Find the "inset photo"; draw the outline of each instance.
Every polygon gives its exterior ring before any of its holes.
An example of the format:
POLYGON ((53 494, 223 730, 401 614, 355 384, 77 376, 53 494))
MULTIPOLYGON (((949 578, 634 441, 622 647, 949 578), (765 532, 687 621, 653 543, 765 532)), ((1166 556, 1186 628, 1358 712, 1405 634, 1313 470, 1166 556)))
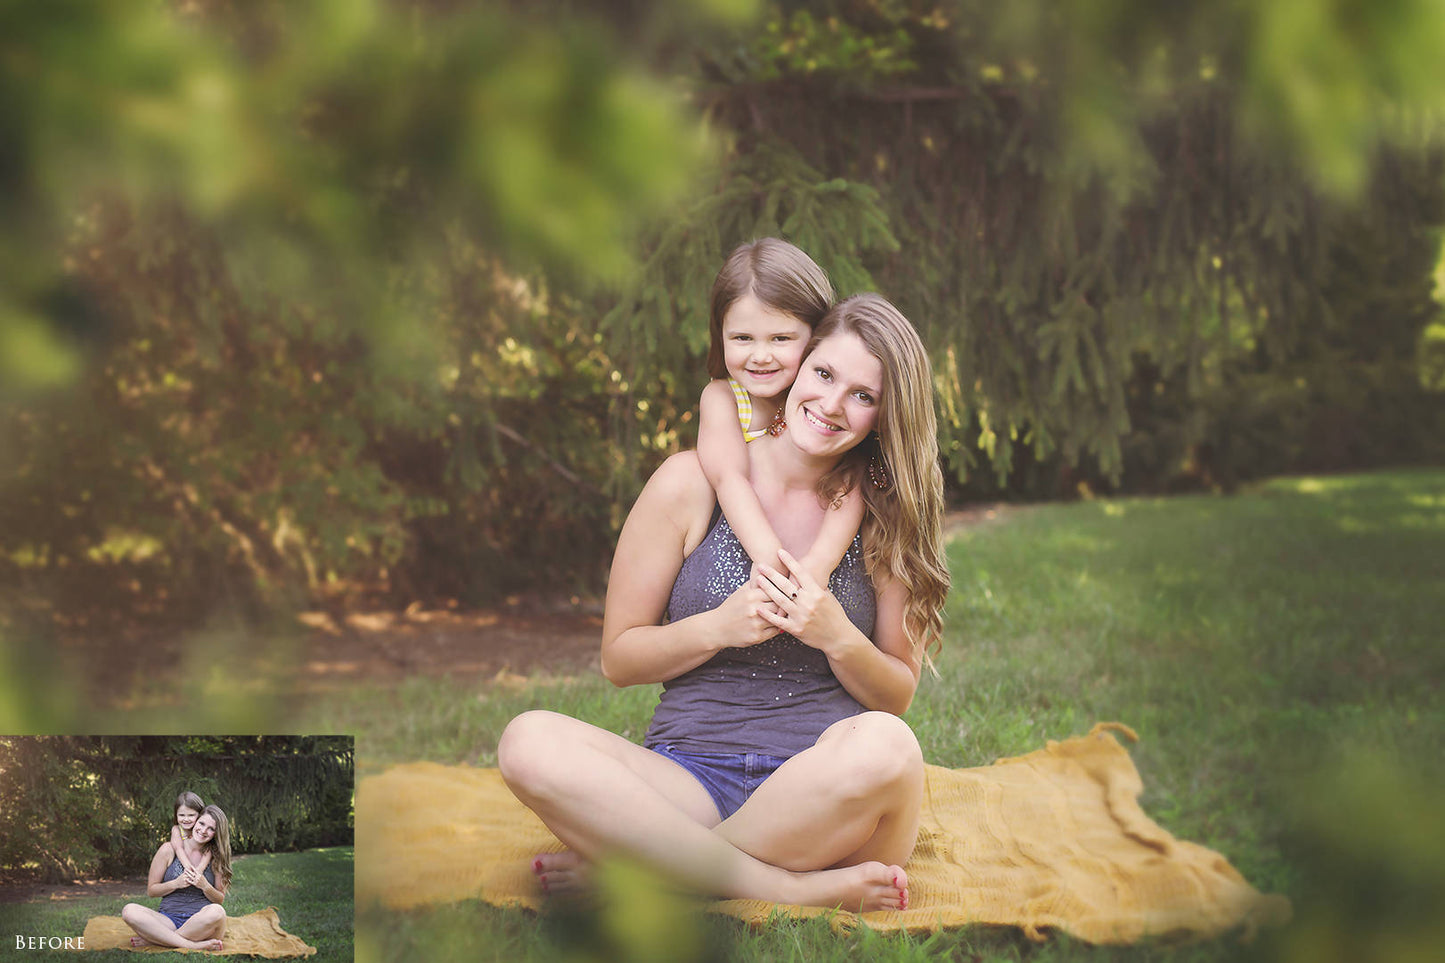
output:
POLYGON ((191 950, 228 955, 349 961, 353 953, 354 738, 340 735, 99 735, 95 736, 0 736, 0 931, 7 958, 28 959, 135 959, 131 954, 191 950))

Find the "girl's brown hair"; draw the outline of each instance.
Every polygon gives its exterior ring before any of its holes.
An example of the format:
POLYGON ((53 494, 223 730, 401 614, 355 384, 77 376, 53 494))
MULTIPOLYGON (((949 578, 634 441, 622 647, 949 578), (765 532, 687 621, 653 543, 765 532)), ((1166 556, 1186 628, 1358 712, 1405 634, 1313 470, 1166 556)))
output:
POLYGON ((193 810, 199 815, 206 806, 196 793, 189 791, 183 791, 177 797, 173 809, 173 825, 179 825, 178 818, 178 812, 183 806, 193 810))
POLYGON ((830 500, 858 485, 866 505, 863 533, 864 557, 869 573, 876 578, 880 573, 907 586, 909 597, 905 612, 905 630, 921 663, 932 667, 931 654, 941 646, 942 609, 950 584, 942 540, 943 488, 939 458, 931 365, 926 350, 911 323, 885 298, 867 292, 840 301, 815 327, 808 353, 823 339, 840 332, 856 335, 880 362, 884 372, 877 428, 818 483, 819 496, 830 500), (869 459, 878 459, 892 486, 882 492, 864 475, 869 459))
POLYGON ((825 272, 804 252, 789 242, 777 238, 765 237, 740 245, 730 253, 715 278, 710 297, 710 344, 707 359, 707 372, 712 379, 728 378, 723 349, 723 322, 732 304, 750 292, 766 307, 793 316, 813 329, 832 304, 834 292, 825 272))

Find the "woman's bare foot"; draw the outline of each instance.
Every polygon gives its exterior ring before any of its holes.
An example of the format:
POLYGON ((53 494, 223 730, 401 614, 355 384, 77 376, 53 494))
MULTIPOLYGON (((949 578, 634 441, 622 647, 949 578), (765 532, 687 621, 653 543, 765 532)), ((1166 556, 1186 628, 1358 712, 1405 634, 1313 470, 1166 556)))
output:
POLYGON ((906 910, 908 906, 907 876, 902 867, 875 862, 866 862, 859 865, 810 873, 793 874, 794 895, 789 901, 800 905, 834 907, 856 912, 867 912, 877 910, 906 910))
POLYGON ((196 948, 208 951, 217 952, 223 950, 223 941, 220 939, 212 939, 205 941, 201 941, 196 944, 196 948))
POLYGON ((137 935, 130 938, 130 945, 135 948, 139 948, 153 944, 137 935))
POLYGON ((558 853, 542 854, 535 857, 532 866, 533 871, 547 895, 575 894, 591 891, 591 865, 574 851, 566 850, 558 853))

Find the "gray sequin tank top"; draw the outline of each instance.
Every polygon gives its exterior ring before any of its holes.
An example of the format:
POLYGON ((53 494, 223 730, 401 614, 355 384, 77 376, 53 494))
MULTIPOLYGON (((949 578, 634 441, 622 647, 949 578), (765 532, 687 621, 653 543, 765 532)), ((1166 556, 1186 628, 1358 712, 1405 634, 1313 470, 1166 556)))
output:
MULTIPOLYGON (((192 915, 211 902, 197 886, 188 886, 169 893, 162 897, 159 908, 161 912, 179 915, 192 915)), ((170 881, 183 875, 184 869, 178 858, 174 859, 163 875, 163 881, 170 881)), ((215 877, 209 864, 202 874, 211 885, 215 886, 215 877)))
MULTIPOLYGON (((696 753, 757 753, 788 758, 812 745, 830 724, 865 711, 834 676, 825 654, 784 633, 754 646, 724 649, 705 663, 667 682, 644 741, 645 746, 671 746, 680 751, 696 753)), ((669 597, 668 617, 672 622, 715 608, 748 579, 751 562, 725 519, 716 511, 712 528, 701 544, 684 560, 669 597)), ((829 587, 852 623, 870 639, 875 626, 876 596, 862 559, 860 540, 858 536, 830 577, 829 587)))

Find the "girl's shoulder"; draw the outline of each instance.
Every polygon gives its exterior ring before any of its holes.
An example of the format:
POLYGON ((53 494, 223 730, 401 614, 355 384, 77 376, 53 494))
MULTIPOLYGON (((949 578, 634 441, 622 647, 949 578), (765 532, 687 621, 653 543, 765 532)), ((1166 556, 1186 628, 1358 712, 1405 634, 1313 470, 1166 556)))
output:
POLYGON ((700 407, 705 410, 710 407, 718 407, 735 408, 741 404, 750 403, 750 397, 745 389, 730 377, 721 379, 712 379, 704 388, 700 397, 700 407))

